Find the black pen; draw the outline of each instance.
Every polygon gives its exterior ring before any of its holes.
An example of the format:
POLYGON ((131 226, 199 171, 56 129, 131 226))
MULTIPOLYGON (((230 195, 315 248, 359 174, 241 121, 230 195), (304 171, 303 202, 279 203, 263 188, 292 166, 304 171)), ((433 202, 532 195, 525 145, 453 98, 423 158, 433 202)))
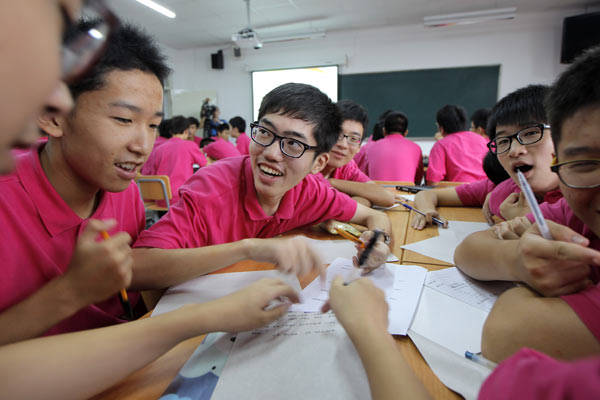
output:
MULTIPOLYGON (((400 204, 406 208, 415 212, 425 217, 426 217, 426 214, 419 210, 405 203, 400 202, 400 204)), ((435 217, 432 217, 432 221, 436 224, 442 227, 444 227, 444 222, 441 220, 435 217)))
POLYGON ((348 281, 344 282, 344 285, 348 285, 354 280, 358 278, 357 274, 360 274, 361 266, 365 263, 373 249, 378 239, 382 232, 380 229, 375 229, 372 237, 367 244, 363 252, 358 260, 358 268, 354 269, 348 281))

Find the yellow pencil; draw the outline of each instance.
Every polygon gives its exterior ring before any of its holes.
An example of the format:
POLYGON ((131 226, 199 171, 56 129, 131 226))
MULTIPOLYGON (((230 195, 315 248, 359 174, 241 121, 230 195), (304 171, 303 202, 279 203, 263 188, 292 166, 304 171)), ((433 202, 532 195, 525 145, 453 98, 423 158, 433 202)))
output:
POLYGON ((365 245, 361 240, 350 233, 338 227, 335 228, 335 229, 339 235, 347 239, 355 242, 360 244, 361 245, 360 247, 364 249, 365 245))

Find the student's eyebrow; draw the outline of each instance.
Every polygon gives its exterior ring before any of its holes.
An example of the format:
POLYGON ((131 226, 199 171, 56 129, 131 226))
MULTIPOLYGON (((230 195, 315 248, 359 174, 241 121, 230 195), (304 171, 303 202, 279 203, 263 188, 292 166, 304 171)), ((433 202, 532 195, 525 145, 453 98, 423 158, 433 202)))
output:
MULTIPOLYGON (((139 107, 124 101, 117 101, 110 103, 109 106, 114 107, 126 108, 127 109, 133 112, 138 113, 142 113, 142 109, 139 107)), ((160 111, 158 111, 153 114, 157 117, 162 117, 164 116, 164 112, 160 111)))
POLYGON ((566 148, 563 152, 565 156, 576 156, 583 155, 596 154, 600 154, 600 147, 588 146, 579 146, 577 147, 570 147, 566 148))
MULTIPOLYGON (((280 132, 280 134, 282 133, 296 137, 308 141, 308 138, 302 133, 296 131, 290 130, 285 130, 287 131, 280 132)), ((274 130, 278 130, 277 129, 273 123, 267 119, 263 118, 259 123, 267 125, 274 130)))

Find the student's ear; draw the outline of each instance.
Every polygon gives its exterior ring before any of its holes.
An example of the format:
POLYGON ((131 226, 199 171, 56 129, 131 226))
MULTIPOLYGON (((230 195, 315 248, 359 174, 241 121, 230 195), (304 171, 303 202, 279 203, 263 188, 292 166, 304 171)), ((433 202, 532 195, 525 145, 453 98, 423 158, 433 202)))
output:
POLYGON ((50 136, 55 138, 62 137, 64 133, 64 128, 66 121, 64 116, 51 112, 47 112, 38 117, 38 127, 50 136))
POLYGON ((406 129, 403 135, 404 136, 406 137, 407 136, 409 131, 407 130, 409 129, 406 129))
POLYGON ((382 133, 384 137, 387 136, 387 132, 385 128, 386 127, 382 127, 382 133))
POLYGON ((313 162, 313 163, 312 167, 310 171, 311 174, 316 174, 323 170, 328 163, 330 158, 329 153, 325 152, 323 152, 317 156, 313 162))

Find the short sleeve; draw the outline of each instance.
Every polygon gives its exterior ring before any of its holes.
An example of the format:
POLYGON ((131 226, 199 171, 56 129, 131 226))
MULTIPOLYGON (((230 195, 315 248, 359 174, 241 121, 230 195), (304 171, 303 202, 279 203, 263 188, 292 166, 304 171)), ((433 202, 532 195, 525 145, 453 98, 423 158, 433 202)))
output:
POLYGON ((447 173, 446 168, 446 156, 445 149, 439 140, 437 143, 435 143, 430 152, 429 158, 429 162, 426 173, 426 180, 432 182, 438 182, 443 180, 447 173))
POLYGON ((486 197, 495 187, 494 183, 488 179, 475 182, 459 185, 455 189, 458 196, 463 206, 478 207, 483 206, 486 197))

